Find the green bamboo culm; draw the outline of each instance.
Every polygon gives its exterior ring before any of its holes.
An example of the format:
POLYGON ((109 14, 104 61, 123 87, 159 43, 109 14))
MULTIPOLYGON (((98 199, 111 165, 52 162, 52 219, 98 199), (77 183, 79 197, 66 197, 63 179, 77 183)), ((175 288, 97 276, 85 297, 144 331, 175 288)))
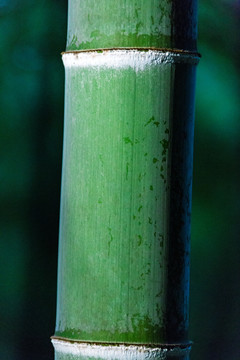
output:
POLYGON ((188 337, 189 257, 194 110, 195 74, 199 57, 196 47, 197 25, 195 0, 117 0, 69 0, 67 50, 63 55, 66 76, 65 85, 65 116, 60 225, 57 307, 56 331, 52 338, 56 360, 101 359, 170 359, 189 360, 190 343, 188 337))

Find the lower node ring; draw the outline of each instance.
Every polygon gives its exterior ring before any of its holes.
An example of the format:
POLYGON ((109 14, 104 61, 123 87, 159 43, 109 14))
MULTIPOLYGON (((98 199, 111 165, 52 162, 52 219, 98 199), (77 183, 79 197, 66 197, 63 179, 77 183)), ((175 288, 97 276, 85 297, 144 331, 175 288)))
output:
POLYGON ((91 359, 126 360, 130 360, 161 359, 159 360, 171 359, 188 360, 191 348, 191 344, 164 344, 152 347, 144 345, 109 344, 86 343, 77 341, 64 340, 53 337, 52 341, 55 351, 55 359, 60 360, 91 359))

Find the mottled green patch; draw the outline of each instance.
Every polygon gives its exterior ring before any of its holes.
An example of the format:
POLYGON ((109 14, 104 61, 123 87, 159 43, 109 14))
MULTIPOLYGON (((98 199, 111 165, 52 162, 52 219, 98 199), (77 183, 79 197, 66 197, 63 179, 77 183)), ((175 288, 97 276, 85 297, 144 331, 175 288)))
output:
MULTIPOLYGON (((130 47, 135 47, 144 48, 149 47, 162 48, 160 47, 169 48, 174 47, 174 43, 172 38, 170 36, 159 33, 158 27, 156 27, 153 34, 150 35, 146 34, 139 34, 136 30, 136 32, 125 34, 127 33, 121 30, 111 35, 107 35, 99 32, 96 30, 91 33, 92 37, 92 41, 86 41, 82 35, 83 34, 77 32, 68 40, 66 49, 67 51, 76 50, 92 49, 103 48, 130 47)), ((138 22, 138 28, 141 29, 141 24, 142 23, 138 22)), ((143 49, 141 51, 147 51, 149 50, 143 49)))
POLYGON ((129 144, 133 145, 133 141, 128 137, 124 137, 123 139, 125 143, 125 144, 129 144))
POLYGON ((166 155, 169 145, 169 140, 163 139, 160 141, 160 145, 161 144, 163 148, 162 155, 166 155))
POLYGON ((138 291, 144 288, 143 287, 142 285, 136 287, 132 286, 129 288, 133 290, 135 291, 138 291))
POLYGON ((139 183, 145 176, 146 174, 146 172, 142 173, 139 173, 138 178, 139 183))
POLYGON ((91 32, 90 37, 95 39, 96 38, 97 38, 101 35, 99 31, 100 30, 95 30, 91 32))
POLYGON ((138 22, 136 25, 136 32, 138 33, 141 28, 143 27, 143 23, 142 22, 138 22))
POLYGON ((144 127, 145 127, 151 123, 155 120, 155 117, 153 116, 145 123, 144 127))
POLYGON ((76 35, 74 35, 69 41, 69 45, 67 46, 67 50, 78 50, 79 48, 78 39, 76 35))
POLYGON ((163 247, 164 239, 164 238, 163 234, 160 234, 159 232, 158 238, 159 242, 159 246, 162 247, 163 247))
POLYGON ((137 235, 138 240, 137 245, 140 246, 141 245, 143 240, 141 235, 137 235))
POLYGON ((150 266, 149 267, 146 271, 145 275, 150 275, 151 271, 150 266))
POLYGON ((153 163, 155 163, 159 161, 157 158, 153 158, 153 163))
MULTIPOLYGON (((144 316, 140 313, 136 313, 131 316, 128 314, 126 322, 131 324, 133 331, 123 332, 117 330, 118 325, 116 321, 116 330, 113 325, 111 329, 112 330, 104 329, 97 331, 97 330, 90 332, 79 329, 67 328, 61 331, 57 330, 55 332, 55 336, 66 338, 71 340, 92 341, 107 342, 111 342, 115 343, 116 341, 126 343, 131 343, 148 344, 148 346, 164 343, 165 337, 164 324, 162 322, 158 324, 153 324, 152 320, 148 316, 144 316)), ((139 286, 133 290, 140 290, 139 286)), ((161 298, 160 292, 157 298, 161 298)), ((159 320, 163 317, 159 316, 159 320)))

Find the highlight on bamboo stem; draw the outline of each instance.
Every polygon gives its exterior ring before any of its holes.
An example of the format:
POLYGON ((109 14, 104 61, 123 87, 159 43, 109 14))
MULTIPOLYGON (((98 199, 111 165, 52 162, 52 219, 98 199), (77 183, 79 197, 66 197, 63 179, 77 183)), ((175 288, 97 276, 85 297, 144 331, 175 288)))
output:
POLYGON ((194 112, 195 73, 199 57, 196 47, 196 2, 192 0, 177 1, 106 1, 79 1, 69 0, 67 51, 62 54, 65 68, 65 113, 60 225, 56 331, 52 338, 56 360, 85 359, 144 359, 151 358, 188 360, 191 346, 188 337, 189 273, 189 256, 194 112))

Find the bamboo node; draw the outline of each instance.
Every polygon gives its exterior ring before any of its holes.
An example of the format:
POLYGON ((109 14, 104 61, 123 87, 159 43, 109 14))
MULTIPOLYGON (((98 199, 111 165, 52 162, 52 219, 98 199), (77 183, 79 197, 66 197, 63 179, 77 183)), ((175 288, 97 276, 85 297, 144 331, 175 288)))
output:
POLYGON ((63 62, 65 67, 92 68, 97 68, 101 67, 119 69, 128 68, 132 68, 135 70, 143 70, 147 67, 157 66, 163 64, 182 64, 197 65, 201 56, 197 53, 189 52, 184 50, 160 49, 147 49, 143 48, 139 49, 135 48, 133 49, 100 49, 85 51, 70 51, 62 53, 63 62))
POLYGON ((117 360, 121 359, 128 360, 133 359, 137 360, 154 359, 159 359, 163 360, 183 356, 188 356, 191 349, 191 343, 183 344, 162 344, 157 345, 123 344, 88 342, 84 342, 54 337, 51 338, 54 348, 60 359, 64 359, 64 355, 71 355, 71 359, 90 359, 100 359, 104 360, 106 359, 117 360))

